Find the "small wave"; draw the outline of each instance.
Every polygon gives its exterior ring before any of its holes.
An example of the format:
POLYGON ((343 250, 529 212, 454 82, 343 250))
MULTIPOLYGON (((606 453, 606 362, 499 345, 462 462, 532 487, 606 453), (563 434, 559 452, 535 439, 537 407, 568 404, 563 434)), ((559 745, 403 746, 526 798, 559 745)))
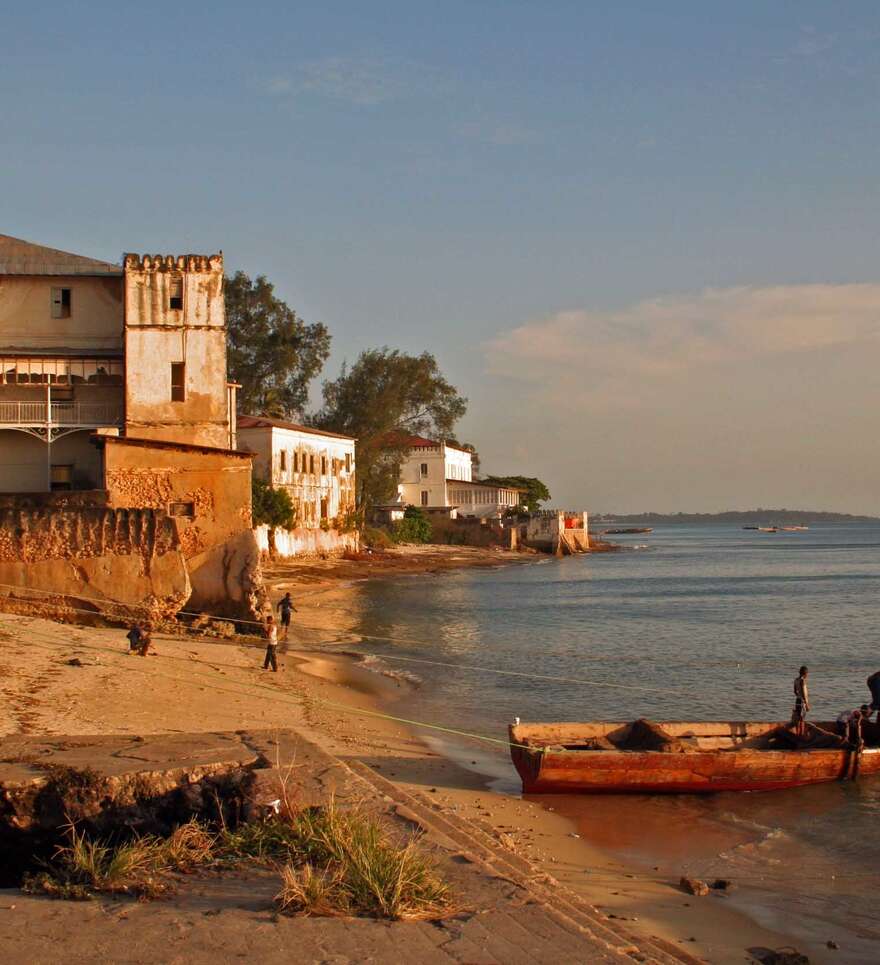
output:
POLYGON ((391 668, 379 657, 372 655, 356 655, 363 668, 393 680, 405 682, 414 687, 420 687, 423 683, 422 678, 410 671, 391 668))

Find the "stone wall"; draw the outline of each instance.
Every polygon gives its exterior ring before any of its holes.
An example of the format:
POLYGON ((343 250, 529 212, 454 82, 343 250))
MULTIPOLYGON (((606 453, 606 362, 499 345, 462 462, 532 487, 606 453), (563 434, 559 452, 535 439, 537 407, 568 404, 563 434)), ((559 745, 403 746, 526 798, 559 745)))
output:
POLYGON ((260 552, 251 525, 251 455, 227 450, 140 439, 106 436, 104 443, 105 486, 110 507, 151 507, 173 515, 193 592, 185 608, 232 616, 252 617, 261 609, 263 598, 260 552))
POLYGON ((57 616, 81 617, 84 611, 122 618, 157 618, 174 614, 192 594, 175 522, 163 511, 155 509, 116 509, 82 504, 68 507, 27 505, 27 499, 18 505, 8 496, 0 507, 0 601, 5 609, 57 616))

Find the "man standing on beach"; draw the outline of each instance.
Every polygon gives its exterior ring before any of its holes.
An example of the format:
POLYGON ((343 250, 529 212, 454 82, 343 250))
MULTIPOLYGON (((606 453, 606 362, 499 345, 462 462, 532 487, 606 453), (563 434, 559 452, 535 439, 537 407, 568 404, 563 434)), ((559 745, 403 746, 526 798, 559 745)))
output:
POLYGON ((288 640, 291 618, 291 614, 295 611, 290 592, 287 592, 277 605, 276 609, 280 612, 281 620, 281 625, 284 630, 284 640, 288 640))
POLYGON ((795 679, 793 687, 795 700, 791 723, 799 737, 803 737, 806 729, 805 724, 806 713, 810 710, 807 681, 808 669, 805 665, 799 668, 799 675, 795 679))
POLYGON ((277 658, 276 654, 278 639, 277 626, 274 621, 273 617, 269 615, 266 620, 265 629, 265 634, 267 641, 266 653, 262 670, 267 670, 271 664, 273 672, 277 672, 277 658))

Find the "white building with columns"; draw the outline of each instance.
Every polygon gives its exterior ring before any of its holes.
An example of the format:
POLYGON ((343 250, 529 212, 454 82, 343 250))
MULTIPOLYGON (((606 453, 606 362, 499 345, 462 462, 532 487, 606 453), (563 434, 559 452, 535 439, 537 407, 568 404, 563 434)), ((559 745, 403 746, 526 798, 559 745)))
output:
POLYGON ((451 518, 463 517, 498 518, 519 503, 520 491, 473 480, 472 453, 445 441, 435 441, 419 436, 410 436, 406 441, 409 448, 401 466, 398 493, 399 502, 404 506, 411 505, 421 508, 427 512, 447 515, 451 518))

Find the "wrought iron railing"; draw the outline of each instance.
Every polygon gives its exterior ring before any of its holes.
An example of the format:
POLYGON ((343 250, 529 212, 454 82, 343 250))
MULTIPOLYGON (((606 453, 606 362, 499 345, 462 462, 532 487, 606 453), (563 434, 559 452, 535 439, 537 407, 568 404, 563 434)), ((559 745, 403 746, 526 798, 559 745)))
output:
POLYGON ((0 425, 35 426, 44 426, 48 424, 55 426, 79 426, 88 427, 115 426, 121 424, 123 412, 121 404, 115 403, 69 402, 51 402, 51 412, 47 412, 47 403, 43 402, 0 401, 0 425))

